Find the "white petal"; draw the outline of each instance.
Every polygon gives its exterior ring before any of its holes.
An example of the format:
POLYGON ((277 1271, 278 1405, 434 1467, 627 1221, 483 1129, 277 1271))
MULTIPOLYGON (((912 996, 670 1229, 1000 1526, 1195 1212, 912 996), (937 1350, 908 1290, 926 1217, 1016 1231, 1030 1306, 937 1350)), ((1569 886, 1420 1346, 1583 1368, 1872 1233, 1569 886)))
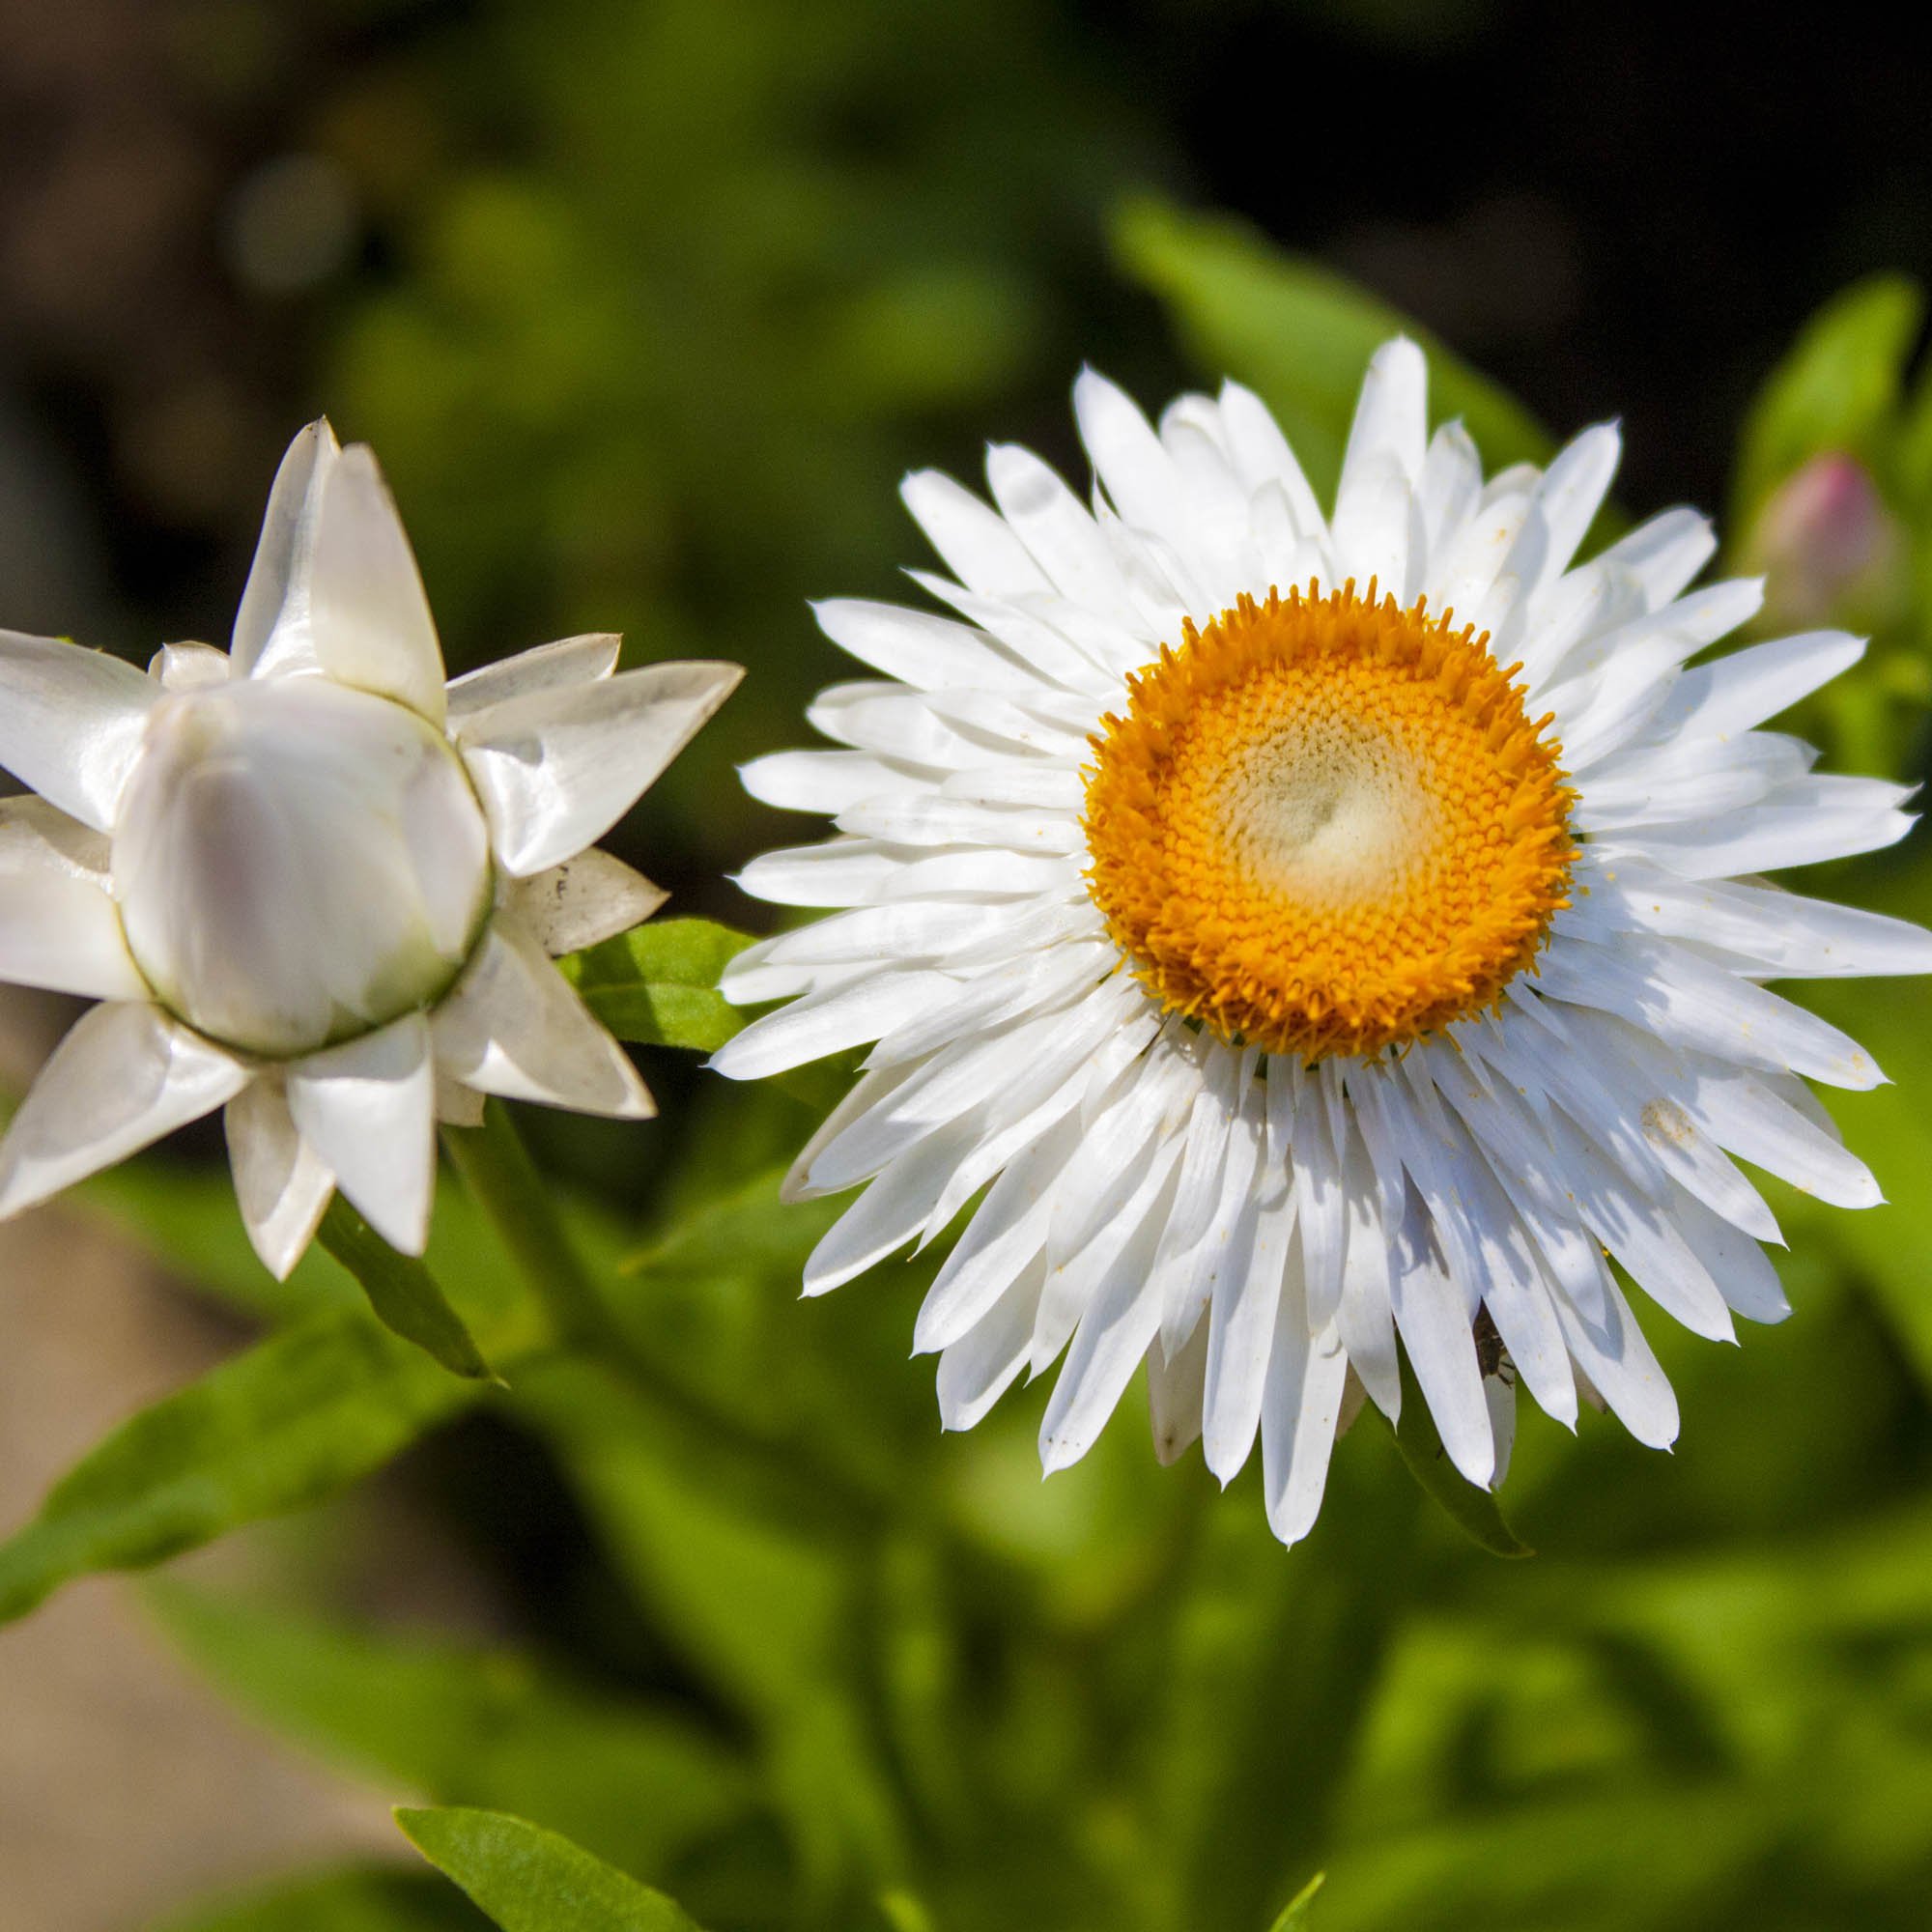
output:
POLYGON ((235 668, 228 654, 208 645, 195 642, 177 642, 164 645, 149 662, 149 677, 158 680, 166 692, 179 692, 203 689, 228 682, 235 668))
POLYGON ((1022 544, 996 512, 952 478, 933 469, 910 473, 901 484, 901 497, 945 563, 970 589, 996 596, 1047 591, 1050 585, 1022 544))
POLYGON ((494 704, 540 691, 555 691, 607 680, 614 671, 622 645, 619 634, 582 634, 550 642, 481 667, 451 680, 446 689, 447 717, 453 730, 462 721, 494 704))
POLYGON ((624 1050, 594 1016, 538 944, 501 920, 487 931, 457 983, 435 1011, 431 1025, 438 1069, 481 1092, 618 1119, 647 1119, 656 1112, 649 1094, 624 1050))
POLYGON ((30 1090, 0 1147, 0 1217, 16 1213, 219 1107, 247 1084, 248 1072, 239 1062, 148 1005, 112 1003, 88 1010, 62 1040, 30 1090))
POLYGON ((64 641, 0 630, 0 765, 61 810, 99 831, 112 831, 127 778, 138 754, 149 711, 161 695, 158 684, 118 659, 64 641))
POLYGON ((1072 605, 1116 622, 1134 624, 1137 615, 1116 565, 1093 518, 1058 475, 1030 451, 1014 445, 993 445, 987 454, 987 476, 992 495, 1008 524, 1056 586, 1072 605))
POLYGON ((592 847, 556 867, 512 883, 507 897, 518 921, 531 932, 546 952, 555 957, 586 948, 641 923, 665 902, 668 895, 626 864, 608 853, 592 847))
POLYGON ((1171 1200, 1173 1178, 1171 1171, 1162 1194, 1148 1210, 1135 1233, 1098 1281, 1079 1321, 1041 1423, 1038 1446, 1043 1472, 1051 1474, 1079 1461, 1095 1440, 1152 1342, 1161 1317, 1161 1285, 1151 1266, 1165 1220, 1162 1201, 1171 1200))
POLYGON ((420 1255, 426 1243, 435 1179, 435 1076, 428 1022, 418 1013, 289 1065, 286 1073, 288 1104, 297 1128, 336 1176, 343 1194, 388 1243, 403 1253, 420 1255))
POLYGON ((918 1238, 952 1172, 974 1140, 979 1124, 970 1117, 915 1147, 886 1168, 818 1243, 803 1269, 803 1293, 815 1296, 838 1287, 918 1238))
POLYGON ((526 876, 573 857, 606 834, 724 700, 744 673, 734 665, 696 662, 654 665, 599 681, 529 691, 467 715, 456 727, 455 738, 491 819, 498 862, 514 876, 526 876))
POLYGON ((142 1002, 151 995, 128 952, 118 912, 108 893, 90 881, 50 866, 30 871, 0 871, 0 980, 91 998, 142 1002))
POLYGON ((1620 458, 1622 438, 1615 424, 1599 424, 1583 432, 1557 453, 1535 493, 1535 502, 1545 528, 1547 546, 1543 573, 1546 582, 1565 570, 1586 535, 1608 490, 1620 458))
POLYGON ((1172 1465, 1201 1435, 1208 1333, 1207 1323, 1199 1322, 1170 1360, 1157 1341, 1147 1356, 1148 1386, 1151 1428, 1156 1458, 1165 1466, 1172 1465))
POLYGON ((226 1140, 237 1197, 249 1238, 259 1258, 278 1280, 285 1279, 309 1244, 333 1191, 334 1178, 327 1167, 298 1132, 288 1107, 281 1077, 265 1072, 227 1104, 224 1115, 226 1140))
POLYGON ((1252 1448, 1261 1418, 1266 1373, 1293 1225, 1294 1194, 1286 1175, 1269 1175, 1239 1228, 1229 1260, 1230 1277, 1217 1286, 1212 1298, 1204 1408, 1203 1452, 1208 1468, 1225 1486, 1240 1469, 1252 1448))
POLYGON ((1648 1447, 1667 1448, 1676 1438, 1680 1418, 1673 1391, 1619 1290, 1606 1282, 1605 1315, 1585 1318, 1561 1294, 1555 1303, 1567 1343, 1579 1367, 1633 1435, 1648 1447))
POLYGON ((1781 713, 1860 661, 1865 652, 1865 640, 1839 632, 1818 632, 1777 639, 1747 647, 1684 672, 1664 716, 1671 730, 1696 736, 1723 736, 1748 728, 1781 713))
POLYGON ((1043 1259, 1027 1271, 971 1330, 947 1347, 941 1356, 937 1378, 937 1392, 943 1428, 950 1431, 969 1430, 982 1418, 1026 1365, 1044 1271, 1043 1259))
POLYGON ((1494 1447, 1463 1288, 1449 1275, 1434 1239, 1421 1200, 1412 1193, 1391 1264, 1391 1300, 1397 1327, 1449 1458, 1465 1478, 1479 1487, 1489 1487, 1494 1473, 1494 1447))
POLYGON ((1725 815, 1711 825, 1685 824, 1648 828, 1641 836, 1639 847, 1643 855, 1684 878, 1700 879, 1768 871, 1852 856, 1888 847, 1908 835, 1917 821, 1911 814, 1885 805, 1785 802, 1785 793, 1777 792, 1765 802, 1725 815))
POLYGON ((1221 420, 1237 471, 1252 493, 1269 484, 1278 485, 1298 534, 1304 538, 1324 536, 1326 525, 1313 491, 1288 440, 1264 404, 1254 392, 1230 380, 1220 390, 1221 420))
POLYGON ((344 450, 326 472, 311 561, 310 605, 311 648, 322 668, 336 681, 395 699, 440 725, 445 717, 444 668, 433 618, 407 535, 371 450, 361 443, 344 450))
POLYGON ((1638 867, 1618 865, 1613 882, 1594 888, 1599 903, 1640 929, 1718 947, 1770 977, 1860 977, 1932 973, 1932 932, 1902 920, 1767 887, 1682 880, 1638 867))
POLYGON ((1630 573, 1642 589, 1649 610, 1661 610, 1691 582, 1716 550, 1717 539, 1709 520, 1694 510, 1677 508, 1653 518, 1605 551, 1600 560, 1630 573))
POLYGON ((783 904, 813 907, 843 907, 869 903, 902 870, 902 861, 874 841, 838 838, 811 845, 773 850, 752 860, 734 879, 749 895, 783 904))
POLYGON ((809 996, 753 1022, 711 1056, 710 1068, 735 1080, 759 1079, 870 1040, 907 1019, 929 1011, 957 995, 960 982, 946 974, 923 971, 887 972, 823 996, 809 996))
POLYGON ((1156 532, 1172 541, 1187 537, 1190 520, 1182 479, 1169 451, 1140 410, 1123 391, 1090 368, 1077 379, 1072 398, 1082 440, 1112 503, 1126 524, 1156 532))
POLYGON ((1373 355, 1363 380, 1345 452, 1337 498, 1338 527, 1352 491, 1370 466, 1388 460, 1409 483, 1419 478, 1424 463, 1427 435, 1427 365, 1421 350, 1410 340, 1399 336, 1381 345, 1373 355))
POLYGON ((310 609, 313 564, 320 509, 327 479, 341 452, 326 417, 308 425, 295 437, 276 472, 248 579, 239 606, 231 639, 230 658, 234 676, 269 675, 315 664, 310 639, 310 609))
POLYGON ((920 776, 915 767, 856 751, 805 750, 777 753, 751 761, 739 768, 740 782, 753 798, 779 809, 836 814, 860 802, 882 794, 930 789, 931 778, 920 776))
POLYGON ((1493 1443, 1494 1468, 1491 1488, 1499 1490, 1507 1474, 1516 1432, 1516 1398, 1514 1385, 1498 1375, 1485 1378, 1484 1391, 1490 1414, 1493 1443))
POLYGON ((1286 1283, 1268 1370, 1262 1423, 1265 1498, 1269 1524, 1279 1541, 1291 1546, 1310 1533, 1319 1513, 1349 1375, 1349 1358, 1332 1324, 1313 1337, 1308 1332, 1305 1307, 1291 1282, 1286 1283))

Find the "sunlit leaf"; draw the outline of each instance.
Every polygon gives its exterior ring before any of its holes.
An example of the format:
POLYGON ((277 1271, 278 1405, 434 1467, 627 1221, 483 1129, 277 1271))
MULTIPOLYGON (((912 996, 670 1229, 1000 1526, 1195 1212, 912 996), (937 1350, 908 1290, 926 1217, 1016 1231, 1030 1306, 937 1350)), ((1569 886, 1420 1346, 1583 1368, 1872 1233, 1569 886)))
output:
POLYGON ((1902 372, 1923 315, 1924 298, 1917 284, 1904 276, 1886 274, 1861 280, 1833 298, 1806 326, 1794 346, 1763 384, 1747 416, 1741 436, 1733 507, 1737 528, 1744 529, 1771 491, 1811 456, 1831 450, 1873 461, 1899 407, 1902 372))
POLYGON ((504 1932, 699 1932, 695 1922, 670 1898, 640 1884, 552 1832, 500 1812, 459 1808, 398 1809, 397 1823, 420 1852, 474 1900, 504 1932))
POLYGON ((716 989, 725 964, 751 942, 751 936, 706 920, 651 920, 623 934, 560 960, 559 965, 599 1018, 622 1039, 712 1052, 740 1029, 745 1021, 716 989))
POLYGON ((482 1385, 453 1378, 413 1346, 399 1340, 363 1311, 325 1313, 272 1336, 118 1427, 52 1489, 38 1515, 0 1548, 0 1620, 19 1616, 71 1577, 93 1571, 145 1567, 214 1539, 238 1524, 311 1503, 368 1474, 427 1430, 473 1402, 482 1385))
POLYGON ((1519 461, 1546 462, 1555 447, 1548 433, 1507 393, 1451 355, 1426 328, 1327 268, 1276 247, 1249 226, 1223 217, 1190 213, 1162 202, 1139 198, 1121 209, 1112 229, 1115 251, 1123 270, 1166 302, 1187 346, 1211 377, 1231 376, 1255 388, 1273 410, 1319 495, 1332 495, 1364 370, 1377 347, 1399 332, 1416 339, 1430 355, 1430 404, 1435 421, 1461 417, 1492 471, 1519 461))

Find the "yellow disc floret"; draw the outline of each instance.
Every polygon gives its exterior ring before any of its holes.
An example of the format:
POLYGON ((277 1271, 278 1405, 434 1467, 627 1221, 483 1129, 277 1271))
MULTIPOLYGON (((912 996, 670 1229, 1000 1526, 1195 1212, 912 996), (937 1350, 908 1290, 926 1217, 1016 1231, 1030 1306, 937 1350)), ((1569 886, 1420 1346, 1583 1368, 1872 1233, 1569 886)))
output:
POLYGON ((1575 852, 1551 720, 1529 721, 1514 684, 1471 628, 1374 594, 1357 597, 1352 582, 1339 591, 1245 597, 1128 680, 1128 712, 1104 719, 1084 800, 1091 894, 1135 972, 1165 1006, 1229 1038, 1313 1060, 1396 1046, 1489 1007, 1533 959, 1565 895, 1575 852))

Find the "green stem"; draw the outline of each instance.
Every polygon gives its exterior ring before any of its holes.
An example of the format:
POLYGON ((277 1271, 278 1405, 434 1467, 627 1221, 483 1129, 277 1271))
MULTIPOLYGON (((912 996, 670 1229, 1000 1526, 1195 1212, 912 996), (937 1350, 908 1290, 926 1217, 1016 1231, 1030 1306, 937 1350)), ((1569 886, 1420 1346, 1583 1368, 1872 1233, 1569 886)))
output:
POLYGON ((478 1128, 445 1128, 442 1136, 452 1163, 510 1253, 529 1288, 549 1313, 557 1342, 565 1349, 599 1358, 624 1376, 641 1395, 692 1426, 815 1491, 831 1491, 847 1511, 876 1529, 891 1517, 892 1496, 839 1470, 802 1467, 796 1443, 749 1431, 742 1417, 721 1408, 666 1371, 642 1350, 610 1304, 575 1248, 551 1190, 535 1168, 504 1102, 491 1098, 478 1128))
POLYGON ((451 1161, 516 1263, 532 1293, 547 1309, 559 1343, 588 1348, 611 1347, 628 1353, 628 1343, 574 1247, 551 1193, 531 1160, 505 1104, 492 1097, 486 1104, 483 1123, 477 1128, 444 1128, 443 1141, 451 1161))

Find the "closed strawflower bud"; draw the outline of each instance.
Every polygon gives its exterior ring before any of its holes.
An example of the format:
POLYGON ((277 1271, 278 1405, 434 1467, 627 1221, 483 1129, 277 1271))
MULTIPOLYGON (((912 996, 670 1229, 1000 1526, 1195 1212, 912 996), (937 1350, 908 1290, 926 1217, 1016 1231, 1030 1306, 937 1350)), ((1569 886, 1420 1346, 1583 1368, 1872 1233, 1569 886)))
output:
POLYGON ((229 683, 166 697, 154 709, 112 845, 111 879, 131 955, 159 1000, 200 1033, 251 1053, 283 1058, 313 1051, 435 1003, 460 971, 491 908, 488 822, 450 743, 412 712, 389 700, 312 678, 229 683))
POLYGON ((618 861, 591 849, 723 701, 741 674, 729 664, 657 664, 618 674, 616 637, 567 638, 446 683, 440 643, 405 533, 368 448, 341 449, 325 422, 298 436, 277 475, 229 651, 170 644, 142 671, 67 641, 0 631, 0 762, 37 795, 0 800, 0 979, 99 1000, 61 1043, 0 1143, 0 1217, 20 1210, 216 1108, 222 1108, 239 1203, 256 1251, 278 1275, 295 1265, 336 1188, 397 1248, 420 1253, 428 1235, 438 1121, 471 1121, 488 1094, 625 1118, 647 1117, 653 1104, 630 1060, 549 961, 644 919, 664 895, 618 861))
POLYGON ((1898 616, 1906 591, 1906 560, 1901 533, 1867 469, 1851 455, 1828 451, 1805 462, 1774 491, 1760 511, 1745 547, 1747 563, 1766 577, 1765 619, 1775 625, 1848 624, 1876 629, 1898 616))

